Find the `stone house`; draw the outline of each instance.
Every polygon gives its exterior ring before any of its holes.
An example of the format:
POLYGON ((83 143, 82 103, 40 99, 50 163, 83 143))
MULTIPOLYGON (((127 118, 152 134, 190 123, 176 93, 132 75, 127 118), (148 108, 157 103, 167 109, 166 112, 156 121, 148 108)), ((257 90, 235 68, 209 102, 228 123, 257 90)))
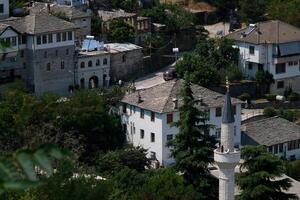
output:
POLYGON ((254 77, 258 70, 265 70, 270 72, 273 76, 275 80, 275 83, 271 85, 271 92, 283 93, 286 87, 291 87, 296 92, 300 93, 300 29, 284 22, 276 20, 272 20, 270 21, 260 22, 256 24, 251 24, 245 28, 229 34, 224 37, 234 40, 236 47, 240 49, 239 65, 249 79, 254 77))

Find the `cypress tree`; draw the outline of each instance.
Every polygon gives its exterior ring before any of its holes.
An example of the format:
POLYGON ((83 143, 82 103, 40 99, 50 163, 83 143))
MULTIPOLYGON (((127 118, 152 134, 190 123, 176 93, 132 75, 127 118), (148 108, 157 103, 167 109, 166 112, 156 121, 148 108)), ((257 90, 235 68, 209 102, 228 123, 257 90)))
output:
POLYGON ((238 200, 277 200, 298 199, 294 194, 288 194, 282 191, 287 190, 291 187, 291 180, 287 178, 279 178, 284 174, 285 170, 285 166, 283 160, 276 156, 266 151, 266 147, 260 146, 255 147, 253 146, 245 146, 241 152, 241 158, 245 161, 240 167, 245 170, 237 175, 237 183, 242 191, 240 195, 238 196, 238 200))
POLYGON ((190 75, 186 72, 184 83, 179 95, 182 105, 179 109, 180 115, 180 120, 174 124, 179 128, 179 132, 173 140, 168 145, 171 149, 171 154, 176 161, 175 168, 182 173, 187 184, 192 184, 199 193, 200 193, 201 199, 215 199, 217 192, 213 192, 212 189, 217 190, 217 180, 211 176, 208 167, 209 163, 213 163, 213 151, 215 147, 215 141, 213 137, 209 135, 209 131, 212 125, 207 124, 208 117, 206 112, 196 108, 196 104, 191 87, 190 75))

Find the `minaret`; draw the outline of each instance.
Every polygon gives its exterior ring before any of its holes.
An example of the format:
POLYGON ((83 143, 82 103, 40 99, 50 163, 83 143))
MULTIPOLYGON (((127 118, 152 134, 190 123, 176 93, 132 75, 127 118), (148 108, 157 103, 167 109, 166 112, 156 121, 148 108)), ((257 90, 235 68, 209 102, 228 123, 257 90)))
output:
POLYGON ((234 116, 231 102, 231 98, 229 92, 229 83, 226 79, 226 83, 227 91, 225 97, 225 101, 222 114, 222 120, 221 131, 220 144, 219 148, 214 151, 214 160, 217 165, 219 169, 219 200, 234 200, 234 190, 235 186, 234 175, 234 170, 236 166, 240 160, 240 151, 234 148, 234 116))

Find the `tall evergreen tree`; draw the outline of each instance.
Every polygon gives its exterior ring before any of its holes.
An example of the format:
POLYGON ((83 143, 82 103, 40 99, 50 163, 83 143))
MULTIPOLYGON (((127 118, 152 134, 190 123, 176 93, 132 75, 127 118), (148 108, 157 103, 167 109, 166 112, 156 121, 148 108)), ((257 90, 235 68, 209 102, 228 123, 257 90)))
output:
POLYGON ((215 143, 213 137, 209 135, 210 125, 206 123, 207 121, 207 115, 205 111, 201 111, 195 107, 195 101, 191 87, 190 75, 186 71, 184 84, 181 90, 180 95, 183 105, 179 108, 180 114, 180 120, 175 124, 179 128, 179 132, 173 140, 168 144, 171 148, 171 153, 176 162, 175 167, 178 170, 183 173, 183 176, 187 184, 192 184, 202 197, 201 199, 214 199, 217 192, 212 192, 212 189, 217 189, 217 184, 211 187, 214 181, 213 177, 209 174, 208 164, 213 162, 213 151, 215 143))
POLYGON ((275 178, 281 177, 285 171, 285 166, 283 161, 278 157, 266 151, 265 147, 261 146, 254 147, 252 146, 245 146, 241 152, 241 157, 244 161, 241 167, 244 171, 237 175, 237 183, 242 191, 238 198, 240 200, 250 200, 254 199, 259 200, 277 200, 298 199, 292 194, 288 194, 283 192, 283 190, 286 190, 291 187, 291 182, 289 178, 279 179, 275 180, 275 178))

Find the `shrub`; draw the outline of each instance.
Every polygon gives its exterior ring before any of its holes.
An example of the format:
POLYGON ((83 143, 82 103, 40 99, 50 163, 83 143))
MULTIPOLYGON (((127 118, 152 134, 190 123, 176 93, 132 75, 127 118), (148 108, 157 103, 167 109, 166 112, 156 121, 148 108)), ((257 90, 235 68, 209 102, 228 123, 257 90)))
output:
POLYGON ((299 99, 299 94, 294 92, 293 92, 289 95, 288 95, 287 99, 289 100, 287 101, 298 101, 299 99))
POLYGON ((299 181, 300 181, 300 160, 294 160, 296 161, 292 161, 288 162, 287 167, 287 175, 299 181))
POLYGON ((265 109, 264 107, 264 112, 263 112, 265 116, 270 117, 276 116, 277 114, 276 109, 275 111, 274 107, 266 107, 265 109))
POLYGON ((250 94, 245 92, 246 93, 243 93, 239 96, 237 97, 243 101, 248 101, 248 103, 251 99, 251 95, 250 94))
POLYGON ((277 94, 273 94, 275 93, 271 94, 265 94, 265 98, 269 101, 275 101, 276 99, 277 94))

